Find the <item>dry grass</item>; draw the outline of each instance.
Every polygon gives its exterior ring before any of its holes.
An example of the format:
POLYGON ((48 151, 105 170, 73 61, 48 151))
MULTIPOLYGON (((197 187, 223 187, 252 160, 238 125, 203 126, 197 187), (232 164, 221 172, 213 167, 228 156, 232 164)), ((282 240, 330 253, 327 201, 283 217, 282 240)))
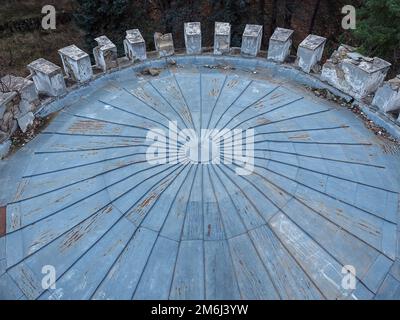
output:
POLYGON ((41 10, 44 5, 51 5, 55 6, 56 10, 61 11, 73 12, 75 5, 75 0, 1 0, 0 20, 0 24, 11 21, 34 17, 41 15, 41 10))
POLYGON ((45 58, 61 66, 61 62, 57 50, 70 44, 74 44, 86 51, 84 37, 84 33, 72 23, 58 26, 56 30, 52 31, 37 30, 30 32, 13 33, 0 38, 0 69, 2 74, 13 74, 23 76, 29 75, 26 65, 38 58, 45 58))
MULTIPOLYGON (((62 64, 56 50, 71 44, 75 44, 86 50, 83 32, 77 28, 73 22, 70 22, 65 24, 57 23, 57 29, 48 31, 40 29, 22 32, 15 32, 5 31, 0 34, 0 74, 12 74, 25 76, 29 73, 25 66, 37 58, 45 58, 59 65, 62 64)), ((10 22, 15 23, 30 18, 37 18, 41 19, 42 15, 41 10, 44 5, 54 5, 57 12, 75 12, 75 0, 2 0, 0 15, 0 24, 4 25, 10 22)))

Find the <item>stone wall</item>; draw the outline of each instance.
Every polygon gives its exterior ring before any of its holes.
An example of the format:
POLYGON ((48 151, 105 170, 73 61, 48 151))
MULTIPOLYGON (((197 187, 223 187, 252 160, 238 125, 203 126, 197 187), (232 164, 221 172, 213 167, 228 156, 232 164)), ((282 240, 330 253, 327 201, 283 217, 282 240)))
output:
MULTIPOLYGON (((326 88, 334 93, 341 93, 353 99, 378 120, 380 124, 384 124, 396 137, 400 137, 400 77, 384 82, 390 67, 389 63, 377 57, 371 58, 360 55, 355 48, 342 44, 322 66, 321 62, 326 39, 316 35, 308 35, 300 45, 296 57, 289 57, 290 48, 292 44, 292 35, 297 33, 292 30, 278 28, 267 44, 262 43, 263 26, 249 25, 244 29, 241 48, 230 48, 230 40, 225 38, 230 36, 230 30, 223 33, 219 30, 221 23, 216 23, 215 32, 219 33, 215 38, 214 50, 207 50, 206 54, 202 45, 201 24, 196 22, 189 22, 182 26, 187 44, 186 55, 198 55, 233 56, 239 54, 248 59, 264 59, 278 68, 291 68, 300 72, 309 78, 308 84, 323 82, 327 84, 326 88), (224 44, 224 50, 219 50, 222 35, 224 44), (266 54, 263 48, 269 48, 266 54)), ((59 50, 64 71, 58 66, 44 59, 39 59, 29 64, 30 76, 26 79, 17 77, 7 76, 3 78, 3 82, 9 83, 7 92, 0 93, 0 157, 5 155, 10 145, 8 140, 18 127, 24 132, 33 121, 37 111, 53 101, 59 99, 79 87, 102 75, 136 64, 145 64, 144 60, 168 57, 180 54, 175 52, 172 34, 154 33, 155 52, 146 53, 139 49, 143 47, 145 42, 138 29, 128 31, 125 43, 126 57, 118 60, 115 45, 105 36, 95 39, 100 45, 93 50, 96 57, 96 66, 91 66, 88 54, 77 47, 72 45, 59 50)))

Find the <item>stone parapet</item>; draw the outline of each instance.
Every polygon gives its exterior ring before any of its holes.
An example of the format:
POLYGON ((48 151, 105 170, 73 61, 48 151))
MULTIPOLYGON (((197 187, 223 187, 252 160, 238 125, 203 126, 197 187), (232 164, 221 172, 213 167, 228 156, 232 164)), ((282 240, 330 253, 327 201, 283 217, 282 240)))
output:
MULTIPOLYGON (((184 24, 185 52, 188 56, 183 61, 207 61, 207 52, 211 52, 216 58, 222 59, 222 63, 227 63, 239 55, 253 59, 242 59, 250 66, 257 68, 267 68, 274 72, 293 77, 296 71, 295 79, 306 79, 307 86, 328 88, 333 93, 345 96, 347 100, 354 99, 382 115, 380 123, 388 122, 388 128, 400 127, 400 118, 396 122, 400 108, 400 77, 384 82, 390 67, 389 63, 377 57, 370 58, 357 53, 355 48, 342 44, 326 62, 320 70, 326 39, 316 35, 310 35, 299 45, 295 64, 288 62, 292 44, 293 30, 277 28, 269 40, 268 52, 262 51, 263 28, 259 25, 246 25, 242 38, 241 48, 231 48, 231 24, 224 22, 216 22, 214 30, 214 48, 202 48, 202 37, 200 22, 189 22, 184 24)), ((146 66, 152 65, 157 66, 161 63, 176 63, 175 58, 156 61, 156 57, 161 58, 174 56, 182 58, 181 49, 175 52, 173 37, 171 33, 164 34, 156 32, 154 38, 155 52, 147 52, 145 40, 138 29, 127 30, 124 41, 125 57, 118 59, 116 46, 105 36, 96 38, 98 45, 93 50, 96 65, 92 66, 89 55, 74 45, 69 46, 59 50, 66 77, 73 81, 66 86, 61 68, 55 64, 44 59, 38 59, 28 65, 31 75, 26 79, 11 76, 12 88, 0 91, 0 142, 4 142, 18 127, 25 131, 37 112, 38 92, 42 101, 41 108, 52 101, 56 101, 91 80, 105 75, 92 72, 94 67, 103 71, 114 72, 136 64, 146 66)))

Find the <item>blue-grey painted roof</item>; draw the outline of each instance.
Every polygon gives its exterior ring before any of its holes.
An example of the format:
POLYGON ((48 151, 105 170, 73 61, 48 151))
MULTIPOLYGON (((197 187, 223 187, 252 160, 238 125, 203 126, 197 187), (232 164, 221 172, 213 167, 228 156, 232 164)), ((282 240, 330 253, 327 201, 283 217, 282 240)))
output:
POLYGON ((130 68, 92 84, 89 89, 61 102, 64 107, 46 129, 29 144, 0 164, 0 204, 6 208, 6 235, 0 238, 0 299, 29 299, 345 299, 400 298, 398 241, 400 165, 397 149, 374 135, 349 110, 319 98, 287 81, 282 81, 267 74, 230 69, 211 69, 190 65, 185 67, 170 67, 156 77, 139 76, 130 68), (235 173, 236 164, 200 164, 186 163, 150 165, 145 156, 149 144, 145 137, 149 128, 165 128, 174 119, 179 129, 190 128, 253 128, 255 132, 255 165, 253 174, 241 176, 235 173), (356 272, 356 290, 347 290, 342 285, 342 267, 352 265, 356 272), (42 288, 43 267, 51 265, 56 271, 56 289, 42 288))

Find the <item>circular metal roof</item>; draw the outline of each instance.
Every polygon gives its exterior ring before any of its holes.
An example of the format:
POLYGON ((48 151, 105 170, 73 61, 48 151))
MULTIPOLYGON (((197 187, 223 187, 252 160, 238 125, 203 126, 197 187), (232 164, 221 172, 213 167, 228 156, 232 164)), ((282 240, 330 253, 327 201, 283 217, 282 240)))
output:
MULTIPOLYGON (((9 296, 32 299, 312 299, 374 298, 396 260, 399 179, 398 158, 386 152, 382 145, 351 112, 287 83, 241 71, 200 68, 175 68, 163 71, 158 77, 137 77, 135 73, 116 74, 64 108, 44 131, 26 147, 25 168, 17 162, 25 150, 19 151, 2 171, 3 178, 22 170, 18 188, 6 205, 7 233, 4 238, 4 261, 7 278, 1 281, 9 296), (146 137, 150 129, 166 130, 174 120, 178 131, 192 129, 201 136, 201 129, 254 129, 254 166, 245 174, 238 174, 236 168, 244 168, 235 157, 219 163, 193 161, 185 154, 175 163, 149 164, 146 154, 150 144, 146 137), (44 266, 54 267, 57 288, 43 288, 44 266), (356 288, 347 287, 345 267, 356 274, 356 288)), ((1 189, 13 188, 3 183, 1 189)))

